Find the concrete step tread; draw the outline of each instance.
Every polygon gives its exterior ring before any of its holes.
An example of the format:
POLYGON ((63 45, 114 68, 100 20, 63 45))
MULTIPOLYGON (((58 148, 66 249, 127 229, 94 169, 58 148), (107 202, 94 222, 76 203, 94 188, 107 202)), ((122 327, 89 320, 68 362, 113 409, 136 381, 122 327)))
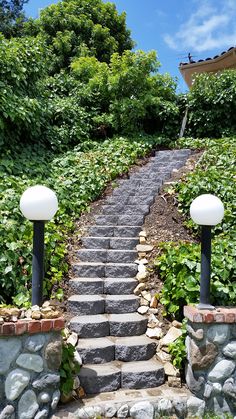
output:
POLYGON ((163 369, 163 365, 158 361, 153 358, 152 359, 143 361, 125 362, 117 361, 113 361, 108 363, 98 364, 87 364, 81 368, 79 376, 86 376, 91 375, 102 376, 116 372, 134 373, 138 373, 151 371, 163 369))
POLYGON ((108 338, 111 339, 117 347, 119 345, 126 346, 140 346, 149 344, 154 342, 155 344, 154 340, 149 338, 145 335, 138 335, 140 336, 116 337, 112 337, 108 338))
POLYGON ((121 371, 127 373, 133 373, 148 372, 148 371, 152 372, 155 370, 163 369, 163 365, 158 361, 155 358, 151 358, 153 359, 143 361, 125 362, 123 363, 122 361, 121 366, 121 371))
POLYGON ((77 350, 84 349, 103 348, 107 347, 108 346, 115 346, 115 344, 110 337, 103 337, 99 338, 95 338, 79 339, 77 346, 77 350))
POLYGON ((90 323, 91 324, 95 324, 108 321, 108 315, 106 314, 98 314, 94 315, 78 315, 71 318, 70 323, 75 323, 86 324, 90 323))
POLYGON ((126 300, 139 300, 139 297, 136 296, 132 294, 112 295, 105 295, 107 294, 101 295, 95 295, 97 294, 90 295, 82 294, 84 295, 74 294, 68 298, 68 301, 74 301, 81 302, 90 301, 94 301, 111 300, 119 301, 126 300))
POLYGON ((84 262, 77 262, 71 265, 73 266, 77 265, 82 266, 88 266, 86 265, 93 266, 122 266, 138 266, 134 263, 117 263, 95 262, 86 262, 82 261, 84 262))

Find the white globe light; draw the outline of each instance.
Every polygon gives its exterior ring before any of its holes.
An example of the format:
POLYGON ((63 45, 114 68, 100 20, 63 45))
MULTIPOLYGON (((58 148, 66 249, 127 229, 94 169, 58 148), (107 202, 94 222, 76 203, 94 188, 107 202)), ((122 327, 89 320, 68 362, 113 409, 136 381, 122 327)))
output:
POLYGON ((209 194, 203 194, 194 199, 190 207, 190 214, 192 219, 196 224, 203 225, 213 226, 221 222, 223 218, 224 214, 224 208, 223 204, 219 198, 213 195, 209 194))
POLYGON ((32 221, 38 220, 41 221, 45 221, 50 220, 54 216, 58 209, 58 201, 55 193, 50 189, 44 186, 40 185, 36 185, 27 189, 22 195, 20 201, 20 207, 21 211, 26 218, 32 221))

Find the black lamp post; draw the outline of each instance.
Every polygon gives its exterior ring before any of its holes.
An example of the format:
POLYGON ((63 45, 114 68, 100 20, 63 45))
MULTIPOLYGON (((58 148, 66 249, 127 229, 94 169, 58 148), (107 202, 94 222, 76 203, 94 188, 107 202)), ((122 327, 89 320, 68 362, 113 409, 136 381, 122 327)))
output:
POLYGON ((34 232, 33 237, 33 249, 32 272, 32 305, 42 306, 43 292, 44 266, 44 232, 45 222, 50 220, 55 214, 58 208, 58 202, 55 193, 50 189, 44 186, 36 185, 36 186, 28 188, 23 194, 20 201, 20 209, 24 216, 33 222, 34 226, 33 227, 34 232))
POLYGON ((213 195, 209 194, 203 194, 196 198, 192 203, 190 207, 190 213, 191 217, 195 223, 202 226, 201 235, 201 268, 200 291, 200 302, 197 307, 200 309, 215 309, 210 303, 210 287, 211 265, 211 227, 216 225, 222 221, 224 213, 224 208, 223 204, 220 199, 213 195))

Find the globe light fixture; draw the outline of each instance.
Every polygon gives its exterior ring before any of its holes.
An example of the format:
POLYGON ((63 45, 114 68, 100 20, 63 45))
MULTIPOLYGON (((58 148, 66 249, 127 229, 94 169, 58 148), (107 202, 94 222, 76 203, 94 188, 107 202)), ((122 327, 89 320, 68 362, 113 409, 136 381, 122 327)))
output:
POLYGON ((223 204, 219 198, 213 195, 209 194, 204 194, 197 197, 192 203, 190 207, 190 214, 192 219, 196 224, 201 225, 201 268, 200 291, 200 304, 198 304, 198 309, 215 309, 210 303, 210 286, 211 264, 211 228, 221 222, 223 218, 224 214, 224 208, 223 204))
POLYGON ((28 219, 33 222, 33 227, 34 231, 33 236, 33 249, 32 272, 32 305, 42 306, 43 292, 44 264, 44 236, 45 222, 51 220, 57 211, 58 207, 58 201, 55 193, 50 189, 41 185, 37 185, 27 189, 22 195, 20 201, 20 209, 23 215, 28 219))

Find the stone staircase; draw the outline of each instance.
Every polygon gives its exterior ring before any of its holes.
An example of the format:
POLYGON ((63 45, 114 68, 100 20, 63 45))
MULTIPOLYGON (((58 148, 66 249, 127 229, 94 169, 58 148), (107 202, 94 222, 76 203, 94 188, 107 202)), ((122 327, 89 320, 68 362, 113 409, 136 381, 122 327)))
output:
POLYGON ((138 283, 136 277, 138 266, 134 261, 139 257, 135 247, 139 242, 138 236, 150 208, 163 182, 169 178, 173 169, 177 169, 183 166, 190 154, 189 150, 175 150, 173 151, 160 151, 144 166, 124 180, 119 181, 119 185, 113 192, 112 196, 108 197, 100 215, 96 217, 96 223, 89 228, 89 236, 82 238, 83 249, 77 251, 73 271, 74 276, 69 283, 72 295, 68 298, 68 311, 74 315, 70 322, 70 329, 79 334, 79 341, 77 349, 83 361, 83 365, 79 375, 80 382, 87 394, 92 394, 117 390, 121 388, 128 389, 136 389, 156 387, 164 383, 164 370, 162 365, 155 359, 156 343, 145 335, 148 321, 146 317, 137 313, 140 298, 132 293, 138 283))

